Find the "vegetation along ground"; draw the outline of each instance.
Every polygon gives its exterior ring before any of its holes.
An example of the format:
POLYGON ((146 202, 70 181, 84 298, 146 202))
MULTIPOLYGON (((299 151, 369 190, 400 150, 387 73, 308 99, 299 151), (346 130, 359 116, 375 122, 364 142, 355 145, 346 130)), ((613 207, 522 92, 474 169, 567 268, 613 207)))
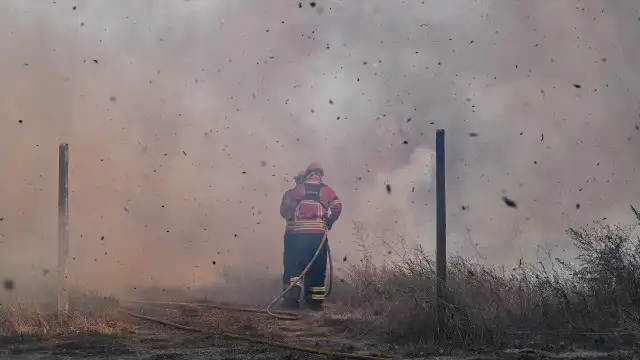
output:
MULTIPOLYGON (((363 227, 354 225, 354 240, 361 242, 366 255, 336 282, 334 293, 324 313, 305 313, 301 321, 285 322, 254 314, 160 306, 145 306, 134 310, 183 324, 215 331, 223 330, 279 342, 349 352, 407 358, 636 358, 640 326, 640 239, 632 235, 636 225, 610 225, 595 223, 589 227, 567 230, 578 251, 578 264, 568 264, 552 257, 533 265, 522 263, 514 269, 495 268, 461 257, 453 257, 449 259, 446 316, 448 326, 443 335, 435 334, 435 273, 432 257, 418 248, 406 250, 395 249, 403 260, 376 266, 366 254, 366 233, 363 227)), ((69 314, 63 318, 57 317, 51 304, 2 304, 0 316, 0 348, 3 355, 18 359, 57 358, 127 359, 272 358, 305 359, 319 356, 270 346, 227 339, 211 334, 194 334, 131 318, 119 311, 120 300, 94 294, 78 293, 73 295, 69 314)), ((632 208, 639 224, 640 213, 632 208)), ((204 301, 201 296, 189 300, 204 301)))

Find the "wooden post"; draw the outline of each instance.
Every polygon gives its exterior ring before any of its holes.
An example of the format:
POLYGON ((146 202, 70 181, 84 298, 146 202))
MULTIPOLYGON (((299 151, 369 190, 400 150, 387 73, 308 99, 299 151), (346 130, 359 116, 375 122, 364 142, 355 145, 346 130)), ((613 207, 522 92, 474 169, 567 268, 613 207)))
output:
POLYGON ((58 309, 58 315, 63 316, 67 314, 69 309, 68 299, 67 276, 67 260, 69 251, 68 236, 68 186, 69 188, 68 179, 69 148, 67 143, 62 143, 59 147, 59 176, 58 199, 58 280, 58 297, 57 301, 58 309))
POLYGON ((436 133, 436 185, 437 195, 436 208, 437 234, 436 238, 437 242, 436 247, 437 297, 437 310, 438 324, 437 333, 441 335, 446 328, 445 302, 446 298, 446 263, 447 259, 446 250, 446 199, 445 176, 445 131, 439 128, 436 133))

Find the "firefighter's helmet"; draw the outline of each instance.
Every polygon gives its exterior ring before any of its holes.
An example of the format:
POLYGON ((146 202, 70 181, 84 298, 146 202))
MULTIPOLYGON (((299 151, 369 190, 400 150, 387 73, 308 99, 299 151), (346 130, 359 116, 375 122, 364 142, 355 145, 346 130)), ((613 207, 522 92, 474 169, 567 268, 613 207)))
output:
POLYGON ((311 174, 312 173, 314 173, 320 176, 324 176, 324 171, 322 167, 319 163, 315 162, 313 162, 307 167, 306 174, 307 176, 311 174))

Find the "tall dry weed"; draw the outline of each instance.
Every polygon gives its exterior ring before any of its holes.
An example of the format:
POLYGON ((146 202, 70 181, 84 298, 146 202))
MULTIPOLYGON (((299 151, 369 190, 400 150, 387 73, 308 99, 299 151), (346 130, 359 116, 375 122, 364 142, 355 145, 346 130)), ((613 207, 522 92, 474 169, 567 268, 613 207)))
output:
MULTIPOLYGON (((568 264, 546 252, 545 258, 535 264, 520 263, 514 270, 490 266, 458 256, 448 258, 448 268, 446 310, 447 326, 445 336, 449 343, 472 347, 495 346, 518 343, 523 333, 532 337, 577 334, 603 336, 625 333, 633 338, 640 332, 640 240, 631 235, 640 222, 640 212, 631 207, 637 219, 636 223, 628 226, 608 225, 596 222, 591 226, 566 231, 578 250, 577 265, 568 264)), ((353 265, 346 281, 351 287, 343 286, 340 292, 341 301, 348 301, 350 306, 370 314, 360 319, 361 327, 367 329, 370 335, 382 336, 389 340, 430 342, 436 338, 435 264, 431 255, 418 248, 398 252, 399 261, 375 265, 365 249, 362 261, 353 265)), ((355 224, 353 237, 363 245, 368 238, 362 224, 355 224)))
POLYGON ((73 335, 96 334, 111 336, 121 336, 131 331, 131 321, 116 309, 117 302, 114 298, 103 297, 96 293, 80 292, 75 291, 71 295, 69 312, 59 317, 55 310, 55 304, 50 303, 22 302, 11 304, 3 304, 0 308, 0 336, 4 338, 17 341, 24 340, 45 340, 73 335))

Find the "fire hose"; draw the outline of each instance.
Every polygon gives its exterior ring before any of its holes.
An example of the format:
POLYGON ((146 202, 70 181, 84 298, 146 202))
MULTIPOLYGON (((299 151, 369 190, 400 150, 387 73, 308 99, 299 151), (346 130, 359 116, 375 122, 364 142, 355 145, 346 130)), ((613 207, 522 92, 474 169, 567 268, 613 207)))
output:
MULTIPOLYGON (((213 331, 192 327, 185 326, 161 319, 132 312, 124 309, 119 310, 132 317, 161 324, 186 331, 212 334, 228 338, 264 344, 297 351, 348 359, 360 359, 379 360, 388 359, 384 357, 350 353, 343 353, 327 350, 315 348, 298 346, 275 342, 265 339, 255 338, 223 331, 213 331)), ((125 301, 130 303, 164 305, 183 306, 201 308, 208 308, 240 312, 244 312, 266 314, 274 318, 282 320, 298 320, 302 318, 301 314, 285 311, 272 310, 272 307, 290 291, 296 286, 296 282, 291 284, 264 309, 257 309, 207 304, 176 302, 144 301, 125 301)), ((326 243, 329 266, 329 279, 326 297, 331 293, 333 279, 333 264, 331 260, 331 254, 327 240, 327 233, 325 232, 322 240, 312 259, 298 277, 301 278, 307 273, 326 243)))

